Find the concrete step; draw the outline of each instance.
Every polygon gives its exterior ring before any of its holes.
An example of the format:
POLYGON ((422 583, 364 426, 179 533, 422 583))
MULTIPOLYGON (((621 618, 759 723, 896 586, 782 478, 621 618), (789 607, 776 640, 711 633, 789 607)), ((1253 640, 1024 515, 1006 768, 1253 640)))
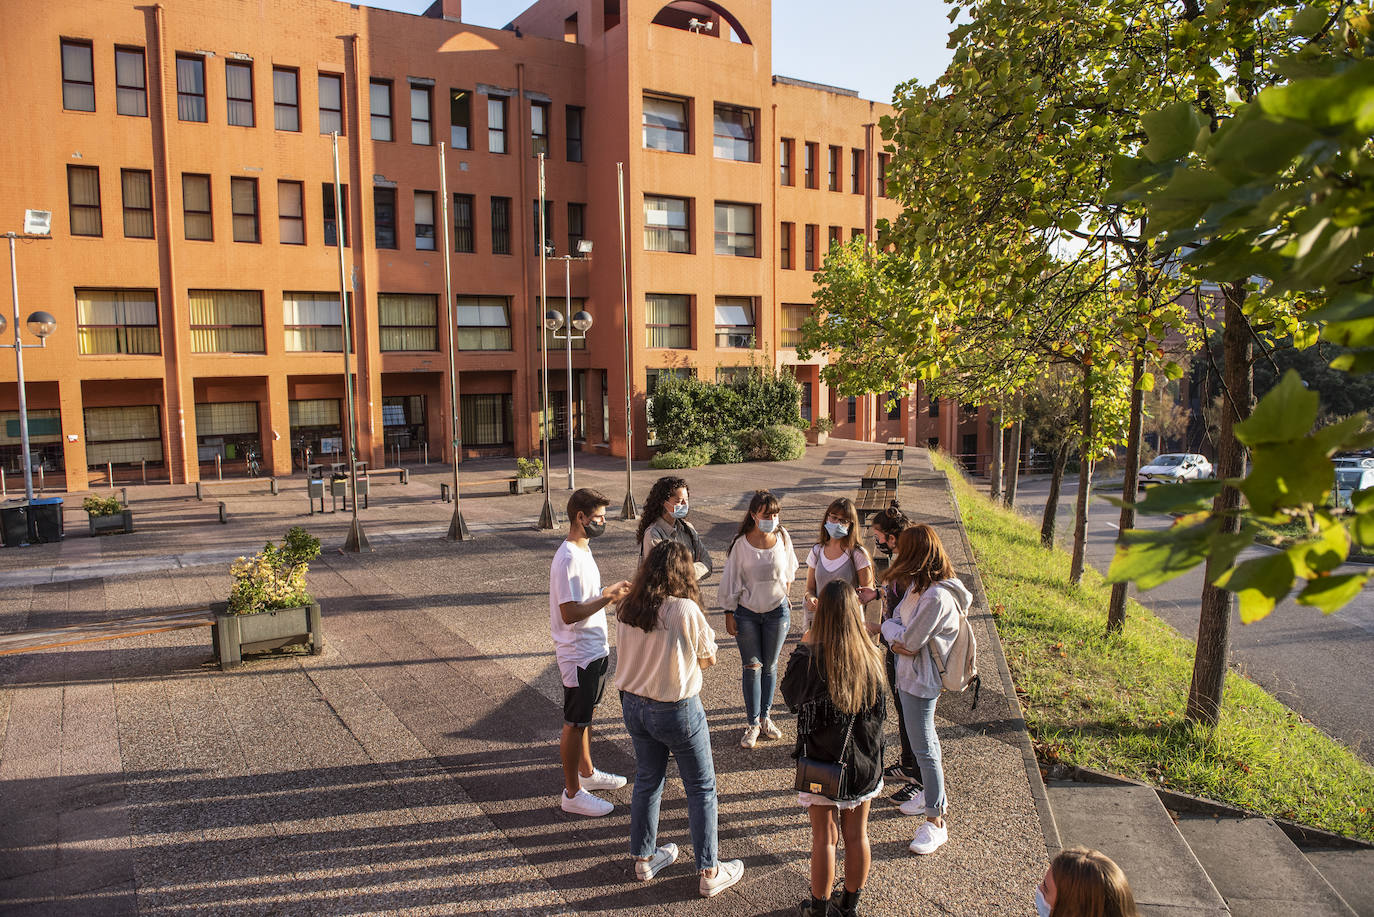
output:
POLYGON ((1303 849, 1304 856, 1342 898, 1348 907, 1361 917, 1374 917, 1374 849, 1303 849))
POLYGON ((1146 786, 1085 784, 1065 781, 1051 781, 1046 789, 1064 847, 1085 846, 1099 850, 1115 861, 1128 877, 1139 911, 1145 917, 1221 917, 1232 913, 1153 790, 1146 786))
POLYGON ((1177 823, 1178 831, 1186 841, 1233 913, 1256 917, 1287 917, 1296 913, 1308 917, 1355 917, 1355 913, 1279 827, 1271 819, 1254 817, 1182 816, 1177 823))

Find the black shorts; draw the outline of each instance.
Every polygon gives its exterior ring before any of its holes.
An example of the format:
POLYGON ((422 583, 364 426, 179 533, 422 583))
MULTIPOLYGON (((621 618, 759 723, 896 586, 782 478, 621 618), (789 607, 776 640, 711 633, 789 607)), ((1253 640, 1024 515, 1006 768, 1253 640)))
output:
POLYGON ((564 686, 564 719, 566 724, 578 727, 590 726, 594 711, 602 698, 607 678, 609 660, 608 656, 590 662, 586 667, 577 667, 578 686, 574 687, 564 686))

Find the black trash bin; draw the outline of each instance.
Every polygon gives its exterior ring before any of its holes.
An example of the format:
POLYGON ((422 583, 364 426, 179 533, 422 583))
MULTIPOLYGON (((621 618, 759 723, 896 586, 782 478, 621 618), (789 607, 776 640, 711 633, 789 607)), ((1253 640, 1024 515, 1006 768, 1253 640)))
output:
POLYGON ((0 534, 3 538, 3 545, 8 548, 27 544, 29 539, 28 506, 25 500, 20 499, 8 501, 0 506, 0 534))
POLYGON ((35 498, 30 503, 29 514, 31 541, 39 543, 52 543, 60 541, 64 537, 63 498, 59 497, 35 498))

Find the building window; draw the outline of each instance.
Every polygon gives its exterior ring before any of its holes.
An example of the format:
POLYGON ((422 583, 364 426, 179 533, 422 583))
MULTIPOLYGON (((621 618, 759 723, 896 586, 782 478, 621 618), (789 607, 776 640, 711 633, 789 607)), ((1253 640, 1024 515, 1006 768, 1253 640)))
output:
POLYGON ((858 194, 864 193, 864 151, 860 149, 851 149, 851 193, 858 194))
POLYGON ((715 230, 715 254, 749 257, 756 257, 755 215, 756 209, 754 205, 716 202, 714 226, 715 230))
POLYGON ((349 248, 348 209, 348 185, 339 185, 339 199, 342 204, 342 219, 336 219, 336 208, 335 187, 334 183, 323 183, 322 188, 323 237, 325 246, 338 246, 338 229, 342 226, 342 245, 349 248))
POLYGON ((780 183, 785 186, 793 186, 794 180, 793 161, 794 157, 795 141, 791 138, 781 138, 779 146, 779 157, 780 183))
POLYGON ((413 145, 433 145, 432 122, 432 90, 431 86, 410 84, 411 132, 413 145))
POLYGON ((795 269, 794 256, 793 252, 794 248, 795 224, 791 222, 781 222, 779 234, 780 244, 780 269, 791 270, 795 269))
POLYGON ((140 117, 147 117, 145 54, 141 48, 115 48, 117 113, 121 115, 140 117))
POLYGON ((342 77, 336 74, 320 73, 318 79, 319 133, 324 134, 337 133, 342 137, 345 133, 343 113, 342 77))
POLYGON ((289 352, 322 352, 341 353, 343 344, 342 314, 339 303, 338 293, 312 292, 285 292, 283 296, 283 320, 285 336, 285 350, 289 352))
POLYGON ((646 299, 646 315, 647 337, 646 346, 650 348, 691 349, 690 296, 678 294, 647 294, 646 299))
POLYGON ((856 227, 851 229, 851 241, 863 239, 865 238, 865 231, 861 228, 856 227))
POLYGON ((299 93, 299 76, 297 70, 288 68, 273 68, 274 126, 277 131, 300 132, 299 93))
POLYGON ((928 414, 930 418, 938 418, 940 415, 940 402, 938 398, 934 397, 929 397, 929 405, 928 414))
POLYGON ((415 244, 416 250, 431 251, 435 250, 435 193, 430 191, 415 191, 414 196, 414 222, 415 244))
POLYGON ((849 396, 847 400, 846 415, 846 422, 852 424, 856 422, 857 412, 857 403, 856 396, 849 396))
POLYGON ((457 349, 461 351, 511 351, 511 331, 509 317, 509 299, 505 297, 479 296, 457 296, 455 322, 457 329, 457 349))
POLYGON ((237 242, 250 242, 255 243, 260 242, 258 212, 258 181, 254 178, 231 178, 231 206, 233 217, 233 239, 237 242))
POLYGON ((530 112, 531 120, 531 154, 537 157, 541 152, 547 157, 549 153, 549 125, 550 103, 544 102, 531 102, 530 112))
POLYGON ((817 160, 818 156, 818 143, 808 142, 804 144, 804 174, 805 188, 814 189, 818 188, 817 160))
POLYGON ((151 172, 146 170, 132 170, 126 169, 121 171, 124 234, 126 238, 154 238, 153 204, 151 172))
POLYGON ((811 313, 811 306, 807 304, 793 304, 783 303, 782 308, 782 323, 781 346, 794 348, 800 345, 803 339, 803 328, 811 313))
POLYGON ((279 220, 279 235, 281 244, 305 244, 305 223, 303 209, 303 183, 298 181, 278 181, 279 220))
POLYGON ((716 344, 717 348, 754 348, 756 344, 755 312, 753 299, 748 297, 717 297, 715 303, 715 324, 716 344))
POLYGON ((646 251, 691 253, 691 244, 689 221, 689 200, 680 198, 646 195, 644 201, 644 246, 646 251))
POLYGON ((198 458, 200 462, 212 462, 218 459, 229 461, 245 459, 248 453, 260 451, 261 445, 259 430, 258 403, 254 401, 241 402, 211 402, 195 404, 195 424, 198 458))
POLYGON ((212 198, 210 176, 206 175, 183 173, 182 182, 184 221, 184 233, 187 240, 213 241, 212 198))
POLYGON ((197 122, 207 122, 207 113, 205 91, 205 65, 203 57, 177 54, 176 59, 176 68, 178 99, 178 119, 182 121, 197 122))
POLYGON ((398 294, 378 293, 378 305, 380 350, 385 352, 406 351, 438 351, 437 296, 430 294, 398 294))
MULTIPOLYGON (((543 224, 544 243, 551 256, 554 252, 553 240, 554 236, 554 224, 553 215, 554 201, 546 199, 544 203, 543 224)), ((532 239, 536 247, 540 236, 540 226, 539 203, 537 199, 532 201, 532 239)))
POLYGON ((720 159, 747 162, 756 162, 756 132, 757 110, 718 103, 714 107, 714 157, 720 159))
POLYGON ((193 289, 188 291, 191 349, 193 353, 235 353, 258 354, 265 353, 262 298, 262 291, 193 289))
POLYGON ((812 415, 813 407, 813 384, 810 382, 800 382, 801 395, 800 402, 800 411, 802 419, 809 422, 813 419, 812 415))
POLYGON ((464 444, 474 447, 489 446, 507 446, 512 443, 513 427, 512 395, 508 394, 460 394, 461 439, 464 444))
POLYGON ((833 248, 842 241, 842 227, 837 225, 833 225, 828 227, 828 238, 827 251, 833 248))
POLYGON ((840 169, 842 150, 839 146, 828 146, 828 190, 833 191, 840 191, 840 169))
POLYGON ((584 240, 585 234, 586 204, 582 203, 568 203, 567 208, 568 236, 568 254, 578 254, 578 244, 584 240))
POLYGON ((686 99, 646 95, 643 98, 643 148, 680 153, 689 152, 689 139, 687 109, 688 104, 686 99))
POLYGON ((78 289, 76 293, 78 353, 85 355, 147 355, 160 353, 156 296, 153 291, 131 291, 111 289, 78 289))
POLYGON ((161 434, 161 412, 158 404, 121 407, 86 407, 83 412, 87 464, 89 468, 104 467, 108 464, 137 465, 142 462, 159 465, 164 461, 161 434))
POLYGON ((234 126, 242 126, 251 127, 255 126, 253 94, 252 63, 236 61, 226 61, 227 124, 234 126))
POLYGON ((567 162, 583 162, 583 133, 584 109, 576 106, 566 106, 565 121, 566 156, 567 162))
POLYGON ((511 254, 511 199, 507 197, 491 197, 492 234, 492 254, 511 254))
POLYGON ((453 149, 471 149, 471 91, 463 89, 450 89, 450 109, 451 129, 450 144, 453 149))
POLYGON ((396 224, 396 192, 394 188, 377 186, 374 189, 374 233, 375 247, 379 249, 397 249, 396 224))
POLYGON ((93 69, 93 53, 91 41, 62 40, 60 44, 61 56, 63 108, 67 110, 92 112, 96 111, 93 69))
POLYGON ((475 200, 473 195, 456 193, 453 195, 454 215, 454 251, 460 253, 475 253, 475 200))
POLYGON ((816 244, 819 227, 814 224, 806 224, 804 229, 805 259, 805 269, 809 271, 817 271, 816 244))
POLYGON ((886 416, 888 420, 900 420, 901 412, 901 392, 894 391, 889 393, 887 398, 888 404, 886 416))
POLYGON ((488 98, 487 108, 488 112, 488 149, 490 153, 503 154, 507 152, 506 129, 507 99, 503 97, 488 98))
POLYGON ((392 101, 391 96, 392 82, 383 80, 371 80, 369 86, 369 94, 371 133, 371 138, 376 141, 393 141, 392 120, 392 101))
POLYGON ((878 157, 877 196, 881 198, 888 198, 887 187, 887 174, 890 158, 888 154, 881 152, 878 157))
POLYGON ((388 450, 419 450, 420 444, 428 442, 426 416, 426 395, 406 395, 402 396, 387 396, 383 398, 382 409, 384 444, 388 450))

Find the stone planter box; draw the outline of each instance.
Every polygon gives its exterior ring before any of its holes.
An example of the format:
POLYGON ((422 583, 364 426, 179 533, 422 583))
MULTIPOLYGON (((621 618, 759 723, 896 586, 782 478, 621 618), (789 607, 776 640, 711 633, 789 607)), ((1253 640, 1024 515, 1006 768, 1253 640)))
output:
POLYGON ((808 430, 806 436, 808 444, 813 445, 825 445, 828 441, 829 431, 808 430))
POLYGON ((511 478, 509 484, 511 494, 523 494, 543 491, 543 481, 542 477, 534 477, 532 478, 511 478))
POLYGON ((211 629, 215 657, 223 671, 241 665, 244 654, 271 650, 293 644, 309 643, 311 654, 319 655, 323 652, 324 640, 322 632, 320 606, 316 603, 308 606, 244 615, 235 615, 227 613, 227 603, 215 603, 211 609, 215 619, 211 629))
POLYGON ((93 536, 115 533, 133 533, 133 515, 131 509, 125 509, 118 513, 103 515, 88 515, 89 532, 93 536))

